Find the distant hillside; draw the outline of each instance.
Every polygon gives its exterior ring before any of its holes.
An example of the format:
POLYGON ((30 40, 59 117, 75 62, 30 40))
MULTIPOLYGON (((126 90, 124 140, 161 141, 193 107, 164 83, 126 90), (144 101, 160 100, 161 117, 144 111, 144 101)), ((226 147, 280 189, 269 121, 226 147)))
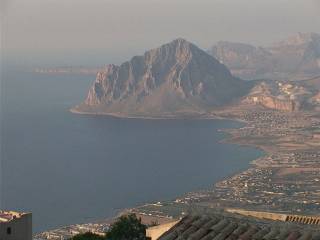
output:
POLYGON ((284 111, 294 111, 307 110, 320 111, 320 77, 316 77, 309 79, 305 80, 293 81, 282 81, 266 80, 250 81, 253 83, 253 87, 247 95, 242 99, 242 103, 247 103, 256 105, 260 105, 264 107, 284 111))
POLYGON ((213 46, 208 52, 229 68, 234 75, 246 79, 268 78, 277 79, 293 80, 307 78, 320 75, 320 35, 316 33, 300 33, 280 42, 274 44, 268 47, 257 47, 247 44, 227 42, 220 42, 213 46))
POLYGON ((100 67, 86 67, 78 66, 80 67, 71 66, 73 67, 67 66, 62 66, 64 67, 45 68, 37 67, 39 68, 32 69, 32 72, 36 73, 47 74, 96 74, 104 68, 100 67))
POLYGON ((226 66, 220 63, 213 57, 193 44, 183 39, 177 39, 158 48, 148 51, 142 56, 136 56, 119 66, 113 65, 106 66, 105 70, 98 73, 96 79, 91 88, 85 101, 71 110, 74 112, 81 113, 104 114, 110 114, 122 116, 170 117, 185 116, 197 116, 201 114, 206 114, 208 110, 230 103, 234 100, 246 94, 249 90, 250 84, 232 76, 226 66))

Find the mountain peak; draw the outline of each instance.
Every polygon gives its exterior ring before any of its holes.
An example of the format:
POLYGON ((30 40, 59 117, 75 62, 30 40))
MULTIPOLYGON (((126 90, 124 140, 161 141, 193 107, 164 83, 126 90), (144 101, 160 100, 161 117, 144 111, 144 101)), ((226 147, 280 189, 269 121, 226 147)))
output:
POLYGON ((119 66, 108 65, 105 71, 98 74, 96 79, 88 94, 86 101, 74 109, 77 111, 108 114, 133 115, 139 114, 144 116, 153 115, 161 116, 168 114, 172 116, 184 112, 195 114, 199 114, 207 111, 207 109, 225 104, 240 96, 246 90, 247 86, 243 81, 232 76, 230 72, 224 65, 219 63, 216 59, 195 45, 182 38, 178 38, 157 48, 149 50, 142 56, 135 56, 129 61, 125 62, 119 66))
POLYGON ((192 44, 185 39, 180 37, 180 38, 175 39, 170 43, 184 44, 192 44))
POLYGON ((275 44, 275 46, 296 46, 303 45, 311 43, 315 41, 320 41, 320 35, 317 33, 312 32, 306 33, 302 33, 300 32, 295 35, 291 36, 284 40, 275 44))
POLYGON ((192 43, 182 38, 178 38, 157 48, 152 49, 144 53, 144 57, 148 65, 156 65, 160 62, 170 65, 174 64, 176 68, 177 67, 182 69, 186 67, 191 61, 199 62, 203 61, 214 62, 217 64, 219 64, 217 60, 201 49, 192 43))
POLYGON ((196 46, 190 42, 183 38, 178 38, 170 42, 159 47, 158 49, 167 49, 172 51, 173 52, 191 52, 193 48, 196 48, 196 46))
POLYGON ((270 46, 263 46, 259 47, 241 43, 223 42, 219 42, 212 47, 208 52, 229 68, 233 74, 241 78, 248 79, 270 78, 275 79, 291 79, 296 77, 301 78, 307 78, 319 75, 320 73, 320 35, 317 33, 297 33, 283 40, 273 44, 270 46))

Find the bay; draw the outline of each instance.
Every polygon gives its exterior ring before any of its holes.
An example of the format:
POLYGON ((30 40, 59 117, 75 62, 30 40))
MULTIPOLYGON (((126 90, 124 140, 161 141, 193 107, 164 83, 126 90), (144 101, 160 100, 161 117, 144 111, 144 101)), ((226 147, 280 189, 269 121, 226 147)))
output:
POLYGON ((7 71, 3 76, 1 98, 2 109, 1 113, 2 127, 1 135, 2 187, 1 195, 2 209, 33 212, 34 233, 71 224, 87 222, 112 216, 121 209, 135 206, 148 202, 172 199, 186 192, 212 187, 214 183, 235 173, 248 168, 249 162, 262 155, 261 151, 254 148, 220 142, 227 136, 218 129, 241 127, 241 123, 225 120, 160 120, 122 119, 104 116, 75 115, 69 112, 70 107, 83 101, 87 91, 95 77, 90 75, 60 75, 40 74, 12 71, 7 71))

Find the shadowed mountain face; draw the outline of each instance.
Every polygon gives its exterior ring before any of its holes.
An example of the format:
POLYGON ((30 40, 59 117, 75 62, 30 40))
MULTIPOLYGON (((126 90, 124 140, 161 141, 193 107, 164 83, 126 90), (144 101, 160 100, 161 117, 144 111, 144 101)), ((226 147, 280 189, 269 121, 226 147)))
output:
POLYGON ((119 66, 111 65, 106 66, 105 71, 99 72, 95 81, 89 92, 85 102, 74 108, 73 112, 79 112, 105 114, 113 114, 127 116, 133 115, 150 116, 165 116, 196 115, 205 113, 212 108, 229 103, 236 98, 244 95, 248 89, 248 84, 240 79, 233 77, 228 69, 216 59, 194 45, 183 39, 177 39, 158 48, 148 51, 142 56, 135 56, 129 61, 124 63, 119 66))
POLYGON ((212 48, 209 52, 213 56, 228 67, 234 75, 247 79, 262 78, 282 78, 286 79, 295 78, 306 78, 320 75, 320 35, 315 33, 300 33, 285 40, 268 47, 257 47, 246 44, 226 42, 220 42, 214 46, 212 48))

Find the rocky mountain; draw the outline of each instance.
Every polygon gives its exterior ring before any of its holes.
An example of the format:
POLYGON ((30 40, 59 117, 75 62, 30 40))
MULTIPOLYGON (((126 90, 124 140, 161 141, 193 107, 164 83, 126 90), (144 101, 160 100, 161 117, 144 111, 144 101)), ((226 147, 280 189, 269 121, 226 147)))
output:
POLYGON ((261 47, 257 47, 247 44, 230 42, 220 41, 216 45, 212 47, 209 53, 216 58, 222 63, 226 65, 231 71, 235 75, 246 79, 247 78, 268 72, 273 66, 270 66, 271 60, 270 62, 271 55, 268 51, 261 47))
POLYGON ((251 90, 249 94, 246 96, 242 102, 244 103, 262 106, 266 108, 273 109, 281 111, 287 111, 291 112, 300 110, 301 104, 304 100, 300 97, 298 100, 297 97, 298 95, 302 96, 301 91, 297 86, 288 83, 286 84, 274 81, 257 81, 254 86, 251 90))
POLYGON ((226 42, 219 42, 209 50, 209 53, 229 68, 234 75, 246 79, 268 78, 275 79, 299 79, 308 78, 320 75, 320 35, 315 33, 298 33, 298 34, 287 39, 267 47, 256 47, 251 45, 238 43, 226 42))
POLYGON ((241 102, 246 104, 259 105, 266 108, 278 110, 283 111, 296 111, 305 110, 320 111, 320 77, 311 78, 311 79, 292 81, 286 81, 264 80, 258 80, 250 81, 254 84, 250 91, 246 96, 241 99, 241 102))
POLYGON ((183 39, 177 39, 158 48, 148 51, 142 56, 136 56, 119 66, 113 65, 107 65, 104 71, 99 72, 91 88, 85 101, 71 110, 75 112, 81 113, 108 114, 123 116, 167 117, 184 116, 192 116, 202 114, 206 114, 210 109, 230 103, 235 99, 246 94, 251 84, 234 77, 226 67, 213 57, 193 44, 183 39))

